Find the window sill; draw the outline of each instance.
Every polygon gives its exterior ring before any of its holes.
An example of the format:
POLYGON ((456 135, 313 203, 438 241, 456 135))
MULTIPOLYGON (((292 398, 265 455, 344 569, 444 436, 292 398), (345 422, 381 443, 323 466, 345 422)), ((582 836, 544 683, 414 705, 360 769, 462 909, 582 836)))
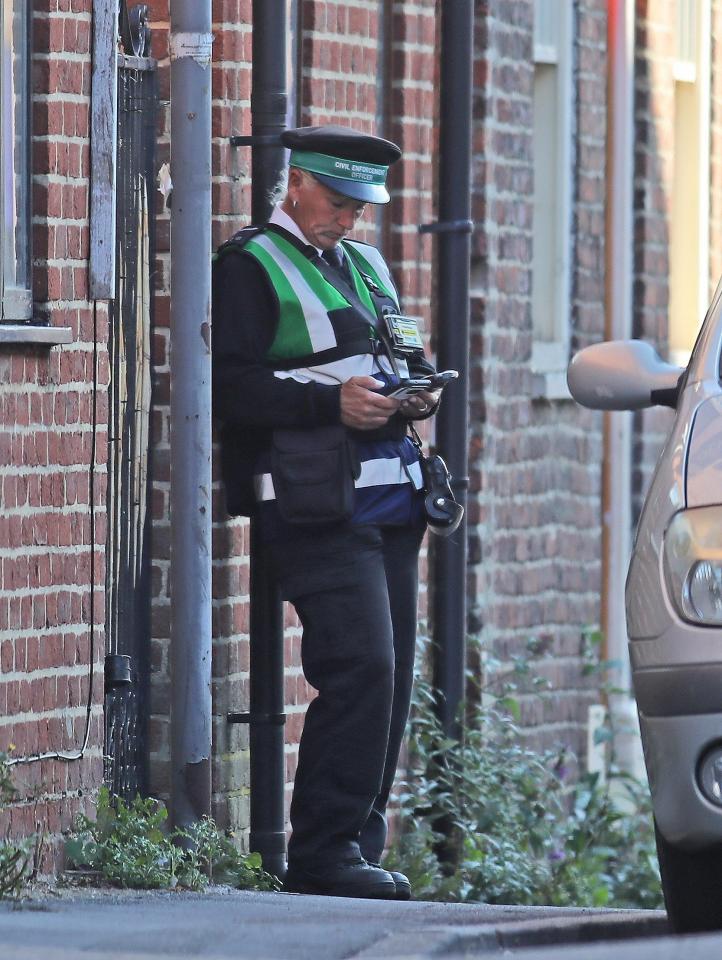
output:
POLYGON ((550 371, 532 371, 532 399, 536 400, 559 401, 571 401, 572 397, 567 384, 566 370, 550 371))
POLYGON ((50 347, 73 342, 73 333, 71 327, 59 327, 44 325, 0 323, 0 346, 31 344, 50 347))

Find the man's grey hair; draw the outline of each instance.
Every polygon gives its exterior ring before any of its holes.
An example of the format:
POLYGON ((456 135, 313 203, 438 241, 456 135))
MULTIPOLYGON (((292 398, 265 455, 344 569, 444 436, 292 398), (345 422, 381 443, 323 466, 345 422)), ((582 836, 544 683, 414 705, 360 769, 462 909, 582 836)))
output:
MULTIPOLYGON (((269 193, 269 200, 274 206, 284 201, 287 195, 288 187, 289 168, 285 168, 282 172, 276 184, 269 193)), ((294 168, 299 170, 303 178, 312 181, 315 179, 312 174, 299 168, 294 168)))
POLYGON ((285 168, 282 172, 277 182, 269 193, 269 201, 275 206, 283 201, 287 195, 288 185, 288 168, 285 168))

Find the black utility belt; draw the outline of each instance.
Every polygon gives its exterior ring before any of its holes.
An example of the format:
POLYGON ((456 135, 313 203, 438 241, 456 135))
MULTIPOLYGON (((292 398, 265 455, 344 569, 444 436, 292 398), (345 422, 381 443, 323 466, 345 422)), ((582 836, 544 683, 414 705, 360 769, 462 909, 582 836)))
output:
MULTIPOLYGON (((270 454, 271 476, 277 508, 284 521, 296 525, 315 525, 345 521, 352 517, 355 505, 355 481, 360 477, 361 465, 355 441, 343 425, 306 429, 277 429, 273 431, 270 454)), ((464 514, 464 508, 456 500, 451 485, 452 479, 442 458, 437 455, 427 457, 423 454, 419 435, 411 428, 412 438, 418 450, 423 481, 425 515, 431 531, 443 536, 451 535, 458 527, 464 514)))

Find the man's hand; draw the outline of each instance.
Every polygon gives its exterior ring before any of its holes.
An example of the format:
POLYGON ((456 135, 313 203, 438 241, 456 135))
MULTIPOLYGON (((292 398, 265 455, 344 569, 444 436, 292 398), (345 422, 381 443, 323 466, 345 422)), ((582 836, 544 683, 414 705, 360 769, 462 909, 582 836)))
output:
POLYGON ((371 430, 385 425, 388 420, 399 408, 399 401, 382 395, 376 391, 384 384, 372 377, 356 376, 351 378, 342 385, 340 396, 341 422, 345 425, 358 430, 371 430))
POLYGON ((419 393, 402 401, 401 406, 401 411, 403 415, 409 419, 413 419, 423 417, 435 406, 439 399, 440 391, 433 392, 425 391, 419 393))

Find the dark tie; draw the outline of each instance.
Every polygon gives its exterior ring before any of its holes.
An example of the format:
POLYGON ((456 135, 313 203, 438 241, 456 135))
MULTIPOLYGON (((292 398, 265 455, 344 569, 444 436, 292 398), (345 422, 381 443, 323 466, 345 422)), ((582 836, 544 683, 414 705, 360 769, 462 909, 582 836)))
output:
POLYGON ((338 245, 326 250, 324 250, 321 255, 324 260, 330 265, 339 271, 344 272, 344 256, 342 248, 338 245))
POLYGON ((328 265, 332 267, 348 285, 352 285, 351 273, 349 268, 348 259, 345 255, 342 247, 338 245, 328 250, 324 250, 321 255, 328 265))

